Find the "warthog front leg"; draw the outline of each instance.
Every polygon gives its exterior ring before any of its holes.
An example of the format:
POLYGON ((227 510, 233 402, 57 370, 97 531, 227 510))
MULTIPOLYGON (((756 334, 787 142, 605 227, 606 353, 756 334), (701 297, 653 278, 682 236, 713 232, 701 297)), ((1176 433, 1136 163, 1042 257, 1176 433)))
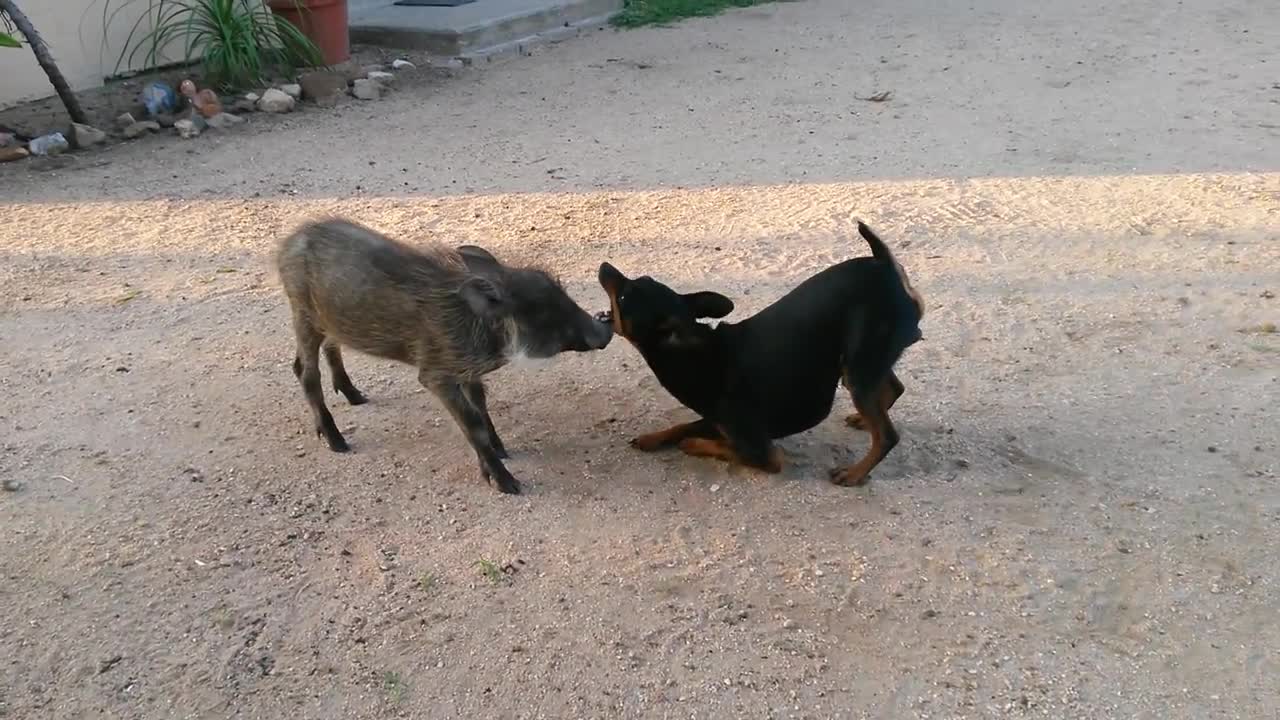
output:
POLYGON ((474 407, 483 415, 490 442, 500 458, 508 458, 509 454, 498 434, 487 409, 486 391, 483 382, 476 381, 467 383, 463 386, 465 394, 474 407))
POLYGON ((420 371, 420 382, 438 396, 463 431, 478 457, 481 474, 502 492, 509 494, 520 494, 520 485, 502 463, 501 458, 490 437, 491 424, 486 422, 486 415, 469 400, 463 385, 456 382, 437 380, 420 371))

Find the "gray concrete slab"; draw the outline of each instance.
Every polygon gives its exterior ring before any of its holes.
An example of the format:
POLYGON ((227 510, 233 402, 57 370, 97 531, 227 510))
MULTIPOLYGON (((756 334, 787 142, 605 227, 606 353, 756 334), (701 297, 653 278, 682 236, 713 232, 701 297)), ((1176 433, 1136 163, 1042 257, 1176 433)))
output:
POLYGON ((504 48, 543 36, 562 36, 564 29, 596 21, 602 22, 622 8, 622 0, 478 0, 474 3, 453 7, 421 7, 363 4, 358 11, 353 8, 350 24, 352 42, 423 50, 435 55, 461 57, 483 55, 487 50, 504 48))
POLYGON ((348 17, 352 19, 371 10, 387 6, 393 4, 394 0, 348 0, 348 17))

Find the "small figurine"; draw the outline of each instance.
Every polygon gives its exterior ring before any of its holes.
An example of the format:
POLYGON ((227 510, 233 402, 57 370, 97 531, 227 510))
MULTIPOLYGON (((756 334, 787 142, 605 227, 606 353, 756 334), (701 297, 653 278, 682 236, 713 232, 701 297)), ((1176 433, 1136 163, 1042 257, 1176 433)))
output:
POLYGON ((188 99, 192 107, 204 118, 211 118, 223 112, 221 102, 216 93, 208 88, 197 91, 195 84, 189 79, 184 79, 179 86, 179 92, 188 99))

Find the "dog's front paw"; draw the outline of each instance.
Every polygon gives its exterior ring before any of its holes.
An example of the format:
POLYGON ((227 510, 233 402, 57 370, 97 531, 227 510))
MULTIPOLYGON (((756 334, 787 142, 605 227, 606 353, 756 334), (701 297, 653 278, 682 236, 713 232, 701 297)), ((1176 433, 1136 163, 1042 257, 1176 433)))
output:
POLYGON ((850 467, 839 467, 831 469, 829 472, 830 479, 832 483, 840 486, 861 486, 866 484, 869 478, 869 471, 858 466, 850 467))

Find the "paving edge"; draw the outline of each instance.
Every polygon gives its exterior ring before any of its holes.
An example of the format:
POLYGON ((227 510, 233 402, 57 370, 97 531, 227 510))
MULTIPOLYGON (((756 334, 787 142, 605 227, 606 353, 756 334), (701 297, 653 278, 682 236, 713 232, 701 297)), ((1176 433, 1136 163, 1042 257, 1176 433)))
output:
POLYGON ((558 43, 579 36, 583 33, 608 27, 611 19, 622 10, 617 10, 587 18, 521 38, 505 42, 486 48, 469 51, 455 57, 465 65, 496 62, 511 58, 530 55, 533 48, 538 46, 558 43))

